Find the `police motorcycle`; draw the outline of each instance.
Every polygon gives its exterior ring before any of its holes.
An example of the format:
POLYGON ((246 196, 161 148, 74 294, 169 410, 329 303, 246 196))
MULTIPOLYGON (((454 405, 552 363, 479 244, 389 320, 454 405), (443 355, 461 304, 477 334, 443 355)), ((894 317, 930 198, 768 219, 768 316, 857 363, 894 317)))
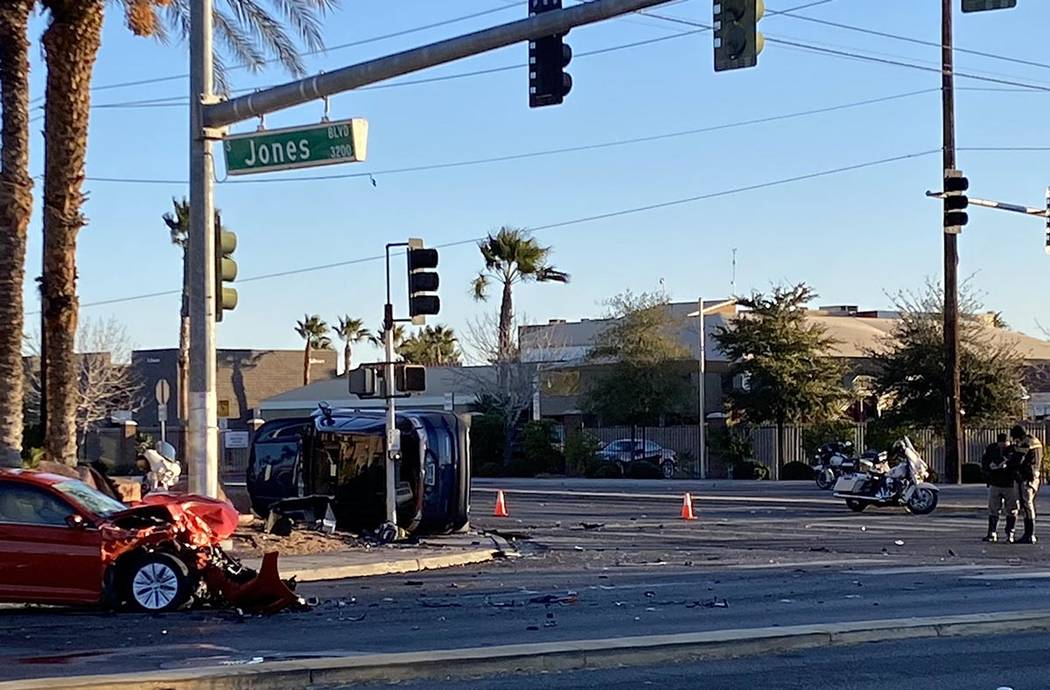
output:
POLYGON ((891 467, 886 464, 876 464, 869 470, 842 476, 835 483, 834 496, 845 500, 846 505, 854 512, 860 512, 869 506, 884 507, 901 505, 911 514, 924 515, 932 513, 938 504, 939 489, 934 485, 925 481, 929 473, 928 467, 909 438, 905 437, 894 444, 889 457, 897 462, 891 467))
POLYGON ((853 456, 853 444, 849 441, 824 443, 817 451, 813 464, 817 487, 823 490, 831 489, 838 478, 845 475, 878 469, 879 465, 886 462, 887 453, 870 450, 866 451, 859 458, 853 456))

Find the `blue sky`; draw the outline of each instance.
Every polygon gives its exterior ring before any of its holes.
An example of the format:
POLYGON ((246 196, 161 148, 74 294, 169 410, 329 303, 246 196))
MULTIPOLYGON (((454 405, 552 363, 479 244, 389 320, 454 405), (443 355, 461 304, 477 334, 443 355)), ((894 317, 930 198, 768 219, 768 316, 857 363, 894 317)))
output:
MULTIPOLYGON (((433 245, 469 240, 505 224, 538 227, 940 148, 940 98, 937 92, 901 95, 940 86, 938 73, 768 44, 756 69, 714 74, 710 33, 699 33, 591 56, 580 53, 691 31, 688 25, 634 15, 571 32, 573 89, 562 106, 529 110, 525 67, 411 86, 402 82, 524 63, 524 44, 331 98, 332 118, 365 117, 371 122, 368 162, 250 178, 292 181, 217 185, 216 203, 241 242, 236 255, 242 278, 375 256, 386 243, 417 235, 433 245), (393 169, 588 145, 757 119, 892 96, 900 98, 843 110, 642 143, 398 175, 393 169), (374 173, 375 187, 367 177, 307 182, 305 176, 374 173)), ((738 292, 791 280, 811 283, 824 303, 889 307, 887 293, 915 288, 942 270, 940 206, 922 194, 939 186, 941 155, 934 153, 838 174, 536 232, 540 241, 553 246, 556 266, 572 274, 571 285, 528 285, 516 290, 516 309, 532 321, 600 315, 604 299, 625 289, 647 290, 662 282, 675 300, 725 296, 730 290, 732 249, 736 247, 738 292)), ((175 346, 179 298, 172 296, 92 306, 96 302, 179 288, 181 264, 160 217, 187 189, 183 183, 135 184, 89 181, 79 258, 82 317, 114 317, 125 323, 136 347, 175 346)), ((331 321, 348 312, 378 326, 383 298, 383 263, 362 260, 357 264, 240 284, 240 306, 218 327, 221 347, 299 347, 294 321, 308 311, 331 321)), ((187 81, 179 80, 94 92, 87 177, 182 180, 187 176, 187 109, 176 107, 105 107, 137 101, 186 97, 187 81)), ((1048 268, 1040 219, 974 208, 960 244, 961 270, 1015 328, 1034 334, 1037 321, 1050 325, 1043 280, 1048 268)), ((307 58, 311 72, 337 67, 524 16, 526 3, 507 0, 346 0, 324 29, 328 46, 342 44, 509 5, 508 9, 451 25, 307 58)), ((958 53, 956 71, 1036 86, 1028 91, 985 80, 957 79, 959 147, 1045 147, 1045 109, 1050 103, 1050 68, 958 53)), ((1050 25, 1050 3, 1022 0, 1016 10, 956 16, 956 46, 1038 63, 1050 63, 1039 27, 1050 25)), ((1049 180, 1047 151, 960 151, 973 196, 1040 206, 1049 180)), ((186 73, 187 47, 132 38, 115 12, 110 14, 94 79, 96 87, 186 73)), ((939 49, 770 14, 760 24, 766 36, 930 67, 938 65, 939 49)), ((930 41, 939 41, 939 2, 831 0, 797 14, 930 41)), ((473 303, 467 289, 481 262, 471 243, 441 251, 443 313, 438 320, 458 329, 494 306, 473 303)), ((654 9, 653 13, 709 23, 711 0, 687 0, 654 9)), ((316 122, 323 113, 319 102, 267 116, 268 128, 316 122)), ((38 307, 31 280, 40 261, 39 204, 31 233, 27 308, 38 307)), ((252 76, 240 70, 232 75, 235 88, 251 88, 286 80, 278 70, 252 76)), ((43 67, 34 59, 34 98, 43 95, 43 67)), ((34 138, 33 174, 42 170, 42 137, 34 138)), ((802 0, 769 0, 767 12, 797 7, 802 0)), ((234 126, 234 131, 252 130, 253 121, 234 126)))

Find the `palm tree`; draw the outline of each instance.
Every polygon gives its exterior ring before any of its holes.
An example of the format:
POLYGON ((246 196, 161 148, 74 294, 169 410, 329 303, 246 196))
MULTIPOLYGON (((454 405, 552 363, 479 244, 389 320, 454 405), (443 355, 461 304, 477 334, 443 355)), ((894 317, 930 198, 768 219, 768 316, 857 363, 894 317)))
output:
MULTIPOLYGON (((402 344, 405 340, 406 336, 405 326, 402 324, 394 324, 393 329, 393 343, 395 353, 399 353, 402 344)), ((371 344, 380 348, 384 348, 384 338, 385 332, 381 324, 380 328, 372 332, 368 339, 371 344)))
POLYGON ((181 249, 182 257, 182 292, 180 314, 178 369, 178 417, 181 424, 186 422, 188 411, 188 398, 189 338, 190 330, 189 307, 188 235, 189 231, 189 203, 184 197, 181 202, 173 198, 174 213, 170 212, 164 214, 162 218, 169 231, 171 243, 181 249))
MULTIPOLYGON (((74 464, 76 457, 75 417, 77 369, 75 365, 74 344, 78 315, 76 279, 76 236, 84 223, 81 208, 89 119, 91 77, 100 45, 106 0, 39 0, 50 17, 42 39, 47 74, 44 112, 45 143, 42 306, 44 317, 45 358, 48 363, 47 390, 47 451, 53 460, 74 464)), ((270 55, 292 73, 300 76, 304 70, 295 42, 283 27, 281 20, 292 27, 305 47, 313 51, 322 48, 319 17, 335 4, 335 0, 270 0, 280 20, 260 6, 258 0, 226 0, 227 9, 212 12, 219 41, 236 60, 255 70, 267 62, 270 55)), ((188 34, 190 0, 112 0, 122 8, 128 28, 137 35, 165 38, 170 27, 184 36, 188 34), (166 26, 159 12, 166 7, 166 26)), ((223 75, 223 62, 219 58, 217 73, 223 75)))
POLYGON ((372 335, 370 331, 364 328, 364 322, 360 319, 352 318, 348 315, 339 318, 335 331, 336 335, 344 342, 344 372, 350 372, 352 363, 352 345, 367 341, 371 341, 372 335))
POLYGON ((425 327, 402 342, 398 351, 405 362, 433 366, 457 366, 461 364, 461 357, 457 344, 457 339, 452 329, 441 325, 425 327))
POLYGON ((0 388, 0 466, 18 467, 21 463, 24 388, 23 381, 22 344, 24 327, 23 294, 27 232, 32 206, 32 181, 28 171, 29 149, 29 55, 28 22, 35 0, 9 0, 0 4, 0 107, 2 111, 2 136, 0 160, 0 323, 5 324, 0 330, 0 378, 4 383, 0 388))
POLYGON ((497 281, 503 289, 499 315, 498 346, 498 359, 507 360, 512 356, 513 343, 511 331, 513 320, 512 288, 514 284, 531 281, 568 283, 570 276, 547 263, 551 253, 551 248, 541 246, 523 229, 504 226, 494 235, 490 234, 478 245, 486 266, 472 283, 473 298, 479 301, 487 299, 490 282, 497 281))
POLYGON ((329 325, 317 315, 304 315, 304 319, 297 322, 295 330, 305 341, 303 377, 303 386, 310 385, 310 366, 311 354, 314 349, 320 349, 324 350, 331 349, 331 340, 327 335, 330 329, 329 325))

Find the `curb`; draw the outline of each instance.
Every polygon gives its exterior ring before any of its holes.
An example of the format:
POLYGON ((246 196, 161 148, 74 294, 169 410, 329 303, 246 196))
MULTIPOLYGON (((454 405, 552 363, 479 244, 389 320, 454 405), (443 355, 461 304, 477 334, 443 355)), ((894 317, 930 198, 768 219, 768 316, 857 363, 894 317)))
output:
POLYGON ((415 557, 387 559, 368 563, 326 566, 307 568, 282 570, 282 577, 295 577, 298 582, 315 582, 383 575, 408 573, 476 564, 514 555, 514 548, 506 541, 492 535, 484 534, 480 536, 491 541, 493 545, 486 547, 478 547, 447 554, 439 554, 415 557))
POLYGON ((1050 610, 1027 613, 977 614, 712 631, 693 633, 629 637, 363 655, 261 663, 247 666, 55 678, 0 682, 0 690, 38 690, 55 687, 56 681, 67 690, 253 690, 335 686, 370 681, 395 681, 426 678, 460 678, 519 672, 552 672, 777 653, 821 647, 894 640, 1050 630, 1050 610))

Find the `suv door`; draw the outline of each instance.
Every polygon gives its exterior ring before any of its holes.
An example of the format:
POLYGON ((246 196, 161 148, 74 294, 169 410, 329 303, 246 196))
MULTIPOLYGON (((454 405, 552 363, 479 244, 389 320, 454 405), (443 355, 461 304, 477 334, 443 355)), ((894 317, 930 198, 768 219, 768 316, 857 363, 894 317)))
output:
POLYGON ((270 505, 277 500, 298 496, 303 434, 312 422, 308 419, 296 419, 271 420, 258 429, 251 445, 246 481, 253 511, 260 516, 265 516, 269 511, 270 505))
POLYGON ((81 515, 71 504, 51 491, 21 482, 0 482, 0 600, 52 603, 96 603, 101 597, 103 570, 101 555, 101 536, 97 526, 86 523, 73 527, 66 521, 71 515, 81 515))

